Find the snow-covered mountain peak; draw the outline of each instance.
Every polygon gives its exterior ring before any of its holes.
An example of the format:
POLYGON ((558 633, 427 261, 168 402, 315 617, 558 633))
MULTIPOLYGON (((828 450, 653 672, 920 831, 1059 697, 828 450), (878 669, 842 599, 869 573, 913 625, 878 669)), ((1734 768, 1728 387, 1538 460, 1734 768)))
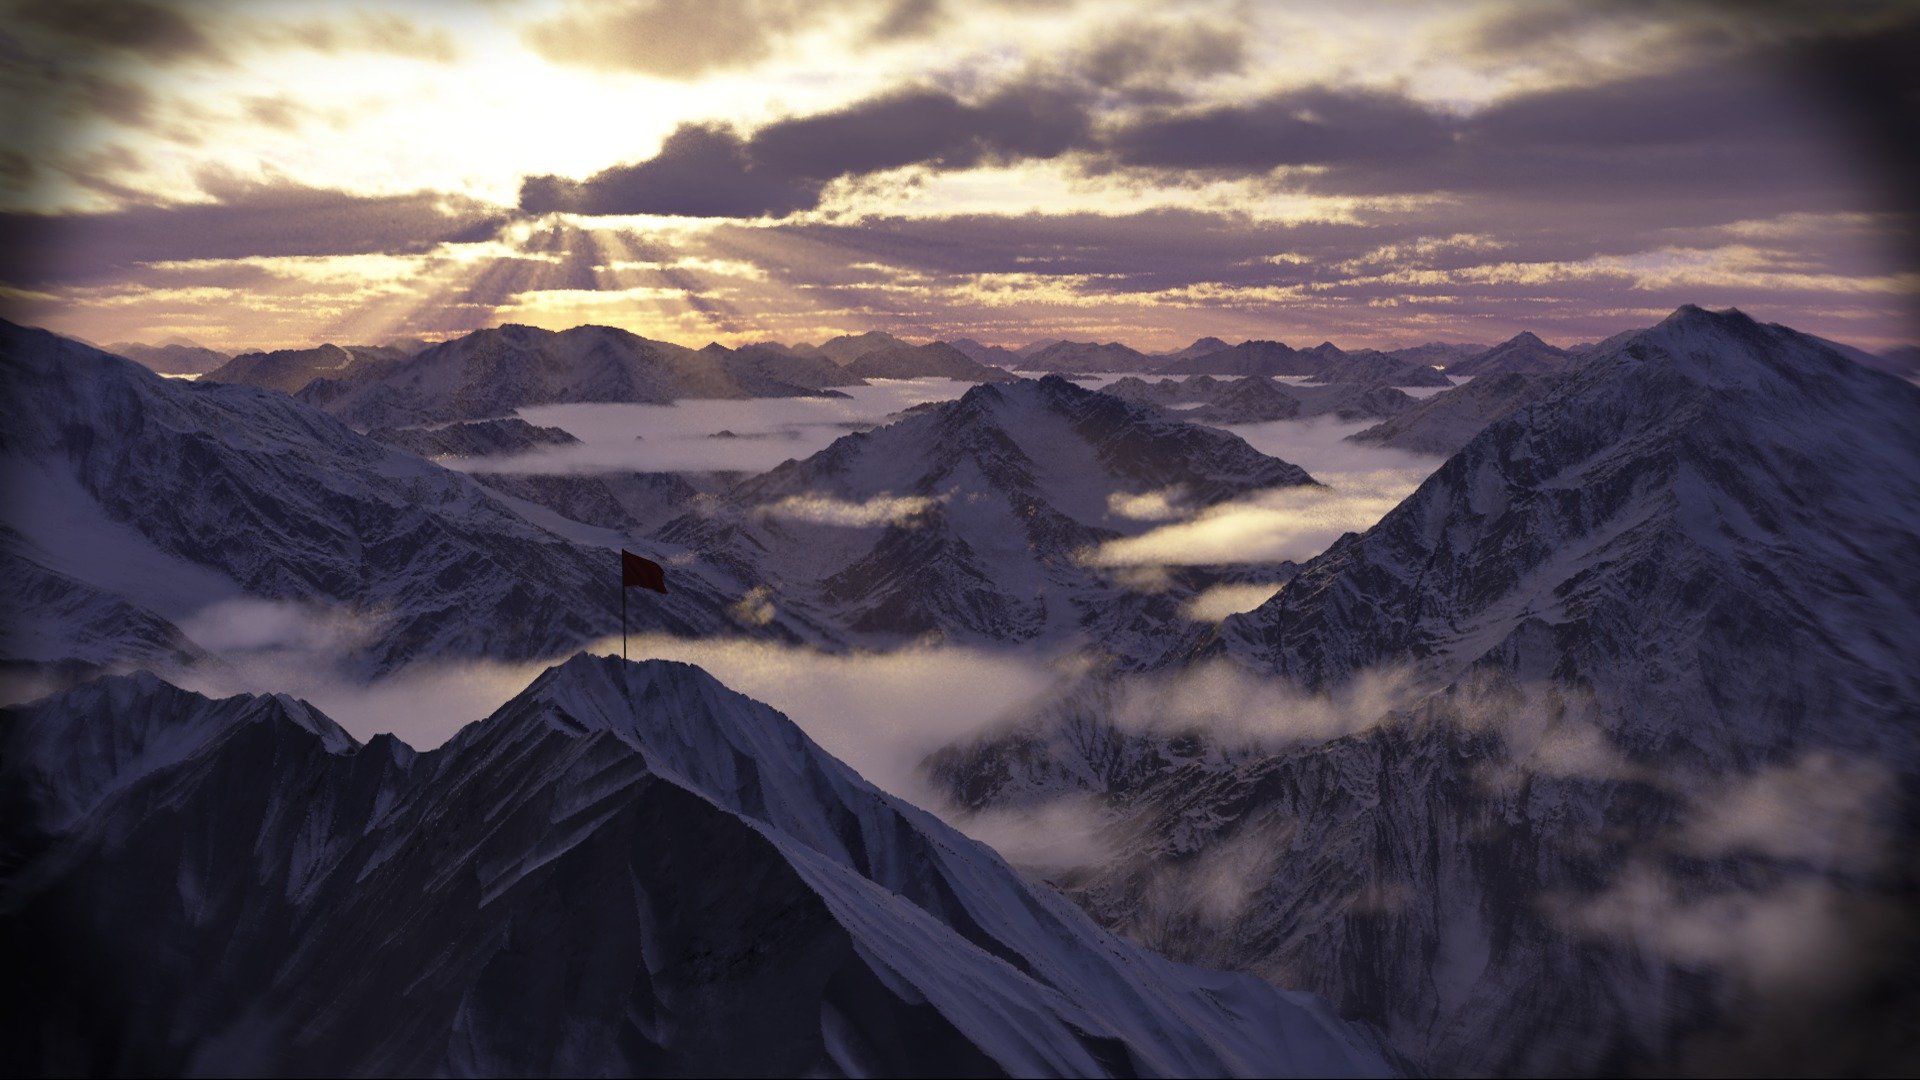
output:
POLYGON ((1222 624, 1234 649, 1315 685, 1382 663, 1414 663, 1447 682, 1483 659, 1541 652, 1562 676, 1587 680, 1628 742, 1644 747, 1758 745, 1805 736, 1807 705, 1740 674, 1766 655, 1864 716, 1884 711, 1886 702, 1920 700, 1920 688, 1896 643, 1920 637, 1920 511, 1920 388, 1850 362, 1812 338, 1733 313, 1684 308, 1655 327, 1613 340, 1546 396, 1484 429, 1373 529, 1312 561, 1274 601, 1222 624), (1702 728, 1696 718, 1728 711, 1733 700, 1747 702, 1739 729, 1702 728), (1658 708, 1639 689, 1651 680, 1669 688, 1658 708))

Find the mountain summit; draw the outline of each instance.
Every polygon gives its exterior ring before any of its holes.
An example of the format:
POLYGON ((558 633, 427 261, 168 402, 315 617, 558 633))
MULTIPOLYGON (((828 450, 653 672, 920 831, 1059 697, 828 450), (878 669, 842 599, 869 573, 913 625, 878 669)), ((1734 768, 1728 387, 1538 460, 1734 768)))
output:
POLYGON ((514 1075, 1389 1075, 1395 1070, 1373 1037, 1308 996, 1164 961, 1100 930, 1058 896, 1025 883, 990 850, 868 784, 771 709, 732 692, 695 667, 582 656, 550 669, 496 713, 433 752, 418 754, 386 735, 358 745, 305 705, 279 698, 208 701, 147 677, 111 678, 0 716, 0 774, 12 799, 47 790, 32 778, 106 775, 113 794, 36 817, 38 832, 9 834, 0 950, 15 971, 35 971, 35 993, 0 1016, 0 1058, 10 1074, 126 1072, 177 1074, 514 1075), (169 749, 126 761, 110 754, 118 733, 169 749))

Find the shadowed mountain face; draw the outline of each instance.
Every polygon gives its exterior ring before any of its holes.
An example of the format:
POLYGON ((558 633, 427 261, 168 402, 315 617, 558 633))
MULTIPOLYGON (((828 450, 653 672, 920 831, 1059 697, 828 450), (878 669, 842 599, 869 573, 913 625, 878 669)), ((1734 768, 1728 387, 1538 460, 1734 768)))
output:
POLYGON ((1186 586, 1152 594, 1124 587, 1085 559, 1104 542, 1145 531, 1156 523, 1124 515, 1115 500, 1155 496, 1196 509, 1265 489, 1314 483, 1302 469, 1255 451, 1236 435, 1182 422, 1158 409, 1130 403, 1052 377, 973 389, 959 400, 926 408, 881 429, 847 436, 803 461, 788 462, 731 490, 720 508, 688 515, 662 529, 657 538, 721 566, 753 566, 778 605, 791 605, 812 620, 866 634, 914 637, 930 633, 973 641, 1011 642, 1084 633, 1117 651, 1169 641, 1165 626, 1180 626, 1186 586))
POLYGON ((1163 379, 1153 383, 1129 375, 1103 388, 1102 392, 1125 399, 1172 406, 1193 405, 1197 407, 1179 409, 1174 415, 1190 422, 1206 424, 1241 424, 1331 416, 1344 420, 1391 417, 1415 407, 1415 400, 1397 388, 1359 383, 1333 383, 1315 386, 1284 385, 1261 375, 1226 381, 1202 374, 1185 380, 1163 379))
MULTIPOLYGON (((19 524, 6 535, 7 558, 24 589, 9 621, 11 632, 32 638, 33 650, 13 657, 53 667, 198 654, 178 624, 212 604, 247 599, 314 606, 307 616, 336 615, 360 622, 350 652, 355 664, 382 671, 416 659, 459 656, 532 659, 564 652, 617 629, 618 607, 608 602, 613 553, 577 544, 527 521, 466 477, 374 441, 286 395, 251 387, 164 379, 128 361, 53 335, 5 324, 0 331, 7 413, 16 419, 0 437, 0 475, 19 524)), ((637 615, 658 628, 691 634, 734 626, 726 612, 744 586, 709 584, 696 568, 680 576, 685 586, 637 615)))
POLYGON ((317 379, 372 379, 390 371, 410 354, 394 348, 352 347, 324 344, 312 348, 240 354, 202 376, 207 382, 249 384, 293 394, 317 379))
POLYGON ((1906 653, 1920 628, 1920 389, 1855 365, 1810 338, 1739 315, 1684 308, 1655 328, 1615 339, 1537 402, 1489 425, 1372 530, 1337 542, 1260 609, 1230 618, 1192 666, 1149 679, 1090 680, 1014 732, 936 755, 933 770, 969 806, 1022 805, 1089 790, 1104 799, 1115 858, 1056 879, 1103 922, 1173 956, 1307 986, 1387 1029, 1396 1046, 1442 1073, 1850 1072, 1916 1056, 1900 1017, 1920 1002, 1914 910, 1920 678, 1906 653), (1161 730, 1114 720, 1213 684, 1226 660, 1247 686, 1295 688, 1280 705, 1242 699, 1214 720, 1161 730))
POLYGON ((1374 1039, 1308 996, 1164 961, 1107 935, 1057 896, 1023 882, 988 849, 870 786, 771 709, 731 692, 696 668, 580 656, 543 674, 518 697, 435 752, 418 754, 385 735, 361 746, 309 705, 283 696, 206 700, 144 675, 102 680, 0 716, 0 767, 10 805, 0 897, 0 952, 12 972, 33 972, 35 993, 0 1016, 0 1060, 11 1074, 85 1073, 415 1075, 1388 1075, 1394 1070, 1374 1039))
POLYGON ((560 428, 535 426, 517 417, 457 423, 431 428, 377 428, 366 433, 368 437, 425 458, 483 456, 517 453, 543 446, 578 444, 579 440, 560 428))
POLYGON ((991 346, 970 338, 959 338, 945 343, 976 361, 983 364, 1007 368, 1013 368, 1018 362, 1021 356, 1012 350, 1001 346, 991 346))
POLYGON ((1158 367, 1157 360, 1118 342, 1107 343, 1058 341, 1023 356, 1015 367, 1022 371, 1082 374, 1149 371, 1158 367))
POLYGON ((1513 414, 1545 396, 1565 378, 1565 372, 1531 374, 1510 372, 1480 376, 1458 387, 1413 403, 1384 422, 1347 437, 1350 441, 1376 444, 1417 453, 1451 456, 1486 427, 1513 414))
POLYGON ((897 342, 861 354, 845 364, 843 369, 848 375, 869 378, 901 379, 935 377, 978 383, 1007 382, 1018 378, 1010 372, 978 362, 960 350, 940 341, 916 346, 897 342))

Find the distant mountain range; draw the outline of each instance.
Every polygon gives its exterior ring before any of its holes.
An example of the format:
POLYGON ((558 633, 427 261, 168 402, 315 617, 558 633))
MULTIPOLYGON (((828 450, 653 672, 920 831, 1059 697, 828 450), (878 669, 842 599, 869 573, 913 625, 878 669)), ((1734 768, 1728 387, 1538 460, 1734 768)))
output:
POLYGON ((1206 374, 1244 376, 1306 376, 1322 381, 1355 381, 1398 386, 1450 386, 1452 382, 1431 367, 1370 350, 1349 353, 1327 342, 1309 349, 1295 349, 1281 342, 1253 340, 1210 352, 1169 360, 1156 369, 1166 375, 1206 374))
POLYGON ((1154 360, 1131 348, 1117 342, 1106 343, 1059 341, 1022 356, 1015 368, 1022 371, 1070 374, 1092 374, 1151 370, 1156 366, 1154 360))
POLYGON ((1189 422, 1212 424, 1242 424, 1333 415, 1343 420, 1393 417, 1414 407, 1416 399, 1390 386, 1343 382, 1323 385, 1285 385, 1263 376, 1249 376, 1232 381, 1201 374, 1187 379, 1161 379, 1151 384, 1135 376, 1124 377, 1104 387, 1102 392, 1125 399, 1170 406, 1194 404, 1198 407, 1178 409, 1176 415, 1189 422))
POLYGON ((164 374, 197 375, 216 369, 229 361, 230 354, 207 348, 192 342, 183 340, 154 345, 132 342, 120 342, 106 346, 104 351, 126 357, 164 374))

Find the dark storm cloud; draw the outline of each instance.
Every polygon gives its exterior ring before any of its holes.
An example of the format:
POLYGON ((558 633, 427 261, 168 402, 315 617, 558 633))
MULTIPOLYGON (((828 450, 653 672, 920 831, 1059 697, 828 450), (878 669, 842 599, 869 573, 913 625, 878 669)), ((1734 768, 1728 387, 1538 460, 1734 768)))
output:
POLYGON ((757 167, 746 141, 732 129, 709 125, 683 125, 668 136, 657 156, 635 165, 613 167, 580 182, 552 176, 530 177, 523 182, 519 202, 522 211, 535 214, 562 211, 593 215, 646 214, 717 217, 781 216, 814 205, 825 182, 757 167))
POLYGON ((1084 104, 1072 91, 1034 88, 969 103, 938 89, 909 90, 861 102, 845 109, 775 122, 748 136, 714 125, 682 125, 668 137, 657 156, 634 165, 616 166, 579 182, 548 176, 527 179, 519 203, 528 213, 651 214, 720 217, 782 216, 815 206, 826 183, 840 176, 859 176, 913 164, 958 170, 987 162, 1056 157, 1086 140, 1090 119, 1084 104))
POLYGON ((154 3, 149 0, 28 0, 11 5, 10 15, 20 26, 46 32, 60 39, 66 47, 88 51, 118 51, 162 62, 193 58, 218 58, 222 53, 217 44, 182 5, 154 3))
POLYGON ((368 197, 289 184, 214 184, 207 185, 218 201, 203 204, 141 205, 108 212, 60 215, 0 214, 0 236, 5 236, 7 265, 0 269, 0 278, 12 284, 33 286, 101 280, 149 262, 256 257, 417 252, 444 242, 473 241, 491 236, 505 218, 497 210, 470 201, 429 193, 368 197))
POLYGON ((1417 162, 1447 144, 1453 136, 1448 120, 1425 107, 1395 94, 1319 87, 1273 97, 1255 103, 1149 115, 1124 124, 1108 138, 1106 148, 1117 165, 1156 168, 1263 172, 1282 166, 1325 164, 1361 160, 1417 162))

